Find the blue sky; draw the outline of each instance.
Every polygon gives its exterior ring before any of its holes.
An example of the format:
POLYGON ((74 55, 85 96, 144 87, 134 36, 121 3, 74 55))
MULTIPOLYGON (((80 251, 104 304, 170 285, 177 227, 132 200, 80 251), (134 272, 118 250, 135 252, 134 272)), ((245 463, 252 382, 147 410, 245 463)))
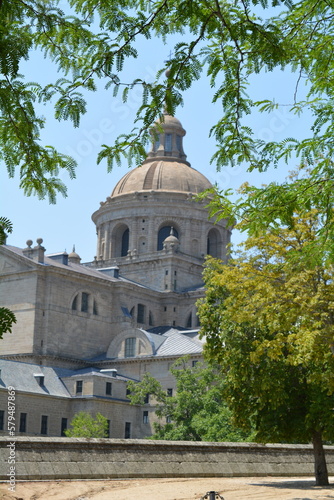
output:
MULTIPOLYGON (((47 200, 39 200, 35 197, 25 197, 19 187, 19 178, 9 179, 3 166, 0 172, 0 180, 2 188, 2 215, 8 217, 14 225, 13 233, 9 236, 7 244, 25 248, 28 238, 34 241, 41 236, 47 253, 71 251, 74 244, 83 262, 92 261, 96 253, 96 232, 90 216, 110 194, 115 184, 129 170, 125 160, 121 168, 116 167, 108 174, 105 161, 97 165, 96 158, 102 144, 111 144, 119 134, 132 129, 136 108, 141 101, 136 88, 131 92, 127 103, 122 103, 121 97, 113 98, 111 90, 106 91, 101 83, 98 90, 87 97, 88 109, 77 129, 67 122, 57 122, 53 117, 53 108, 41 107, 41 113, 48 119, 42 137, 44 143, 53 145, 63 152, 71 155, 78 161, 77 178, 71 181, 65 173, 60 176, 68 188, 68 198, 58 197, 57 205, 50 205, 47 200)), ((258 185, 274 180, 283 181, 289 170, 296 168, 296 161, 261 174, 255 172, 247 173, 245 165, 225 168, 218 172, 210 160, 215 150, 215 140, 209 137, 209 131, 221 115, 221 106, 211 102, 213 91, 210 87, 208 78, 204 76, 184 93, 184 106, 179 108, 176 113, 187 133, 184 142, 184 148, 189 162, 213 183, 217 182, 220 187, 236 189, 245 181, 258 185)), ((286 137, 300 137, 307 132, 308 120, 304 117, 298 118, 288 112, 288 106, 284 106, 270 114, 255 115, 249 118, 256 136, 274 141, 286 137)), ((137 77, 152 81, 163 60, 167 59, 173 43, 165 45, 152 39, 139 44, 140 56, 137 60, 129 62, 124 73, 124 78, 137 77)), ((256 99, 272 99, 287 104, 292 102, 296 77, 286 73, 258 74, 250 83, 251 94, 256 99)), ((38 54, 33 54, 21 69, 27 76, 27 81, 41 81, 45 83, 58 77, 51 63, 38 54)), ((232 240, 236 243, 243 238, 236 233, 232 240)))

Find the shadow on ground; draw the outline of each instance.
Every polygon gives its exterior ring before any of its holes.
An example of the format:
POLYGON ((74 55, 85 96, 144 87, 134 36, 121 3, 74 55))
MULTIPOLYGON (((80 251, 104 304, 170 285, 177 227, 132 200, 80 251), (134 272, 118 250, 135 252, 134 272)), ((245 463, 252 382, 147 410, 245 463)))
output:
MULTIPOLYGON (((267 482, 251 483, 258 486, 262 486, 274 488, 291 489, 309 489, 313 490, 330 489, 334 489, 334 484, 330 484, 327 486, 316 486, 314 480, 295 480, 291 481, 271 482, 265 483, 267 482)), ((328 497, 331 498, 333 497, 328 497)))

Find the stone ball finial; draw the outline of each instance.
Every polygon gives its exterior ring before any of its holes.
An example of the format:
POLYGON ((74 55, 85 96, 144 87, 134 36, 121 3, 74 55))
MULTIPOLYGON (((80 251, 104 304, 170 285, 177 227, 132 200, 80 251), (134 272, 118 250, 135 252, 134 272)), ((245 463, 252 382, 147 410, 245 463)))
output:
POLYGON ((41 245, 43 243, 43 239, 41 238, 37 238, 36 241, 38 245, 41 245))
POLYGON ((26 241, 27 246, 30 247, 31 247, 31 246, 33 243, 33 241, 29 239, 29 240, 26 241))

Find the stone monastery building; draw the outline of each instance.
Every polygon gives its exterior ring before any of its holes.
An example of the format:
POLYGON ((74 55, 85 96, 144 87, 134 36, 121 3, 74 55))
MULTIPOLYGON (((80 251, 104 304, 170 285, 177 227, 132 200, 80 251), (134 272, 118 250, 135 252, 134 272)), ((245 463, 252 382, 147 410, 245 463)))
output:
POLYGON ((205 203, 196 201, 193 196, 212 186, 207 178, 189 165, 183 149, 184 130, 178 118, 165 115, 158 132, 158 138, 142 165, 129 171, 116 185, 112 192, 92 215, 97 231, 97 255, 93 261, 83 264, 77 252, 46 255, 42 239, 28 240, 24 249, 3 244, 0 248, 0 304, 11 309, 18 319, 11 334, 5 334, 0 344, 0 432, 7 435, 7 403, 8 387, 14 387, 16 392, 16 434, 61 436, 78 410, 105 415, 109 422, 109 436, 115 438, 141 438, 151 435, 154 416, 154 404, 148 400, 145 405, 131 405, 127 395, 128 380, 139 381, 147 371, 160 381, 171 395, 175 389, 175 381, 168 369, 178 357, 188 355, 190 365, 201 359, 202 343, 198 336, 199 327, 196 312, 196 301, 203 296, 202 267, 207 253, 224 260, 231 233, 224 220, 217 223, 209 219, 205 203))

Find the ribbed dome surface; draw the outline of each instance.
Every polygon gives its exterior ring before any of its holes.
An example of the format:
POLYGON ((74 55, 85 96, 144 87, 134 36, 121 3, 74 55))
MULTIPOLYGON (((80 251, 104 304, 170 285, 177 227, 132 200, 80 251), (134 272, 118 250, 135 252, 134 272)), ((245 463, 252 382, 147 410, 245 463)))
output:
POLYGON ((201 173, 184 163, 176 161, 160 160, 155 161, 153 160, 138 167, 126 174, 116 185, 111 196, 115 196, 133 192, 145 190, 183 192, 199 193, 213 186, 209 180, 201 173))

